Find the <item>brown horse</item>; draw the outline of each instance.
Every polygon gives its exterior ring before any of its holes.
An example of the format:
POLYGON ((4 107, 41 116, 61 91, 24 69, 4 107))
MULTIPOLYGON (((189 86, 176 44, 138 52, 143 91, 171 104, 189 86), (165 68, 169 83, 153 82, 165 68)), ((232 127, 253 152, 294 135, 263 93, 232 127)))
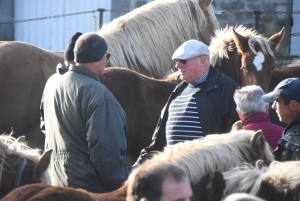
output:
POLYGON ((0 135, 0 190, 0 198, 4 197, 7 194, 14 189, 27 184, 39 183, 42 182, 47 184, 51 184, 51 180, 47 170, 50 162, 50 158, 52 150, 46 151, 41 157, 39 153, 41 151, 37 149, 30 149, 26 144, 23 137, 16 139, 8 135, 0 135))
POLYGON ((97 33, 105 38, 108 44, 108 51, 111 55, 110 60, 106 66, 120 66, 135 70, 140 73, 151 77, 162 78, 171 73, 172 69, 174 70, 175 63, 170 59, 173 53, 181 44, 190 39, 196 39, 209 45, 210 39, 214 34, 214 30, 219 29, 219 24, 216 18, 212 4, 212 0, 173 0, 169 1, 153 1, 128 13, 114 20, 100 29, 97 33))
POLYGON ((14 138, 25 134, 26 139, 29 143, 29 146, 43 148, 44 140, 44 134, 42 134, 39 128, 39 107, 43 90, 47 80, 55 71, 55 67, 58 62, 63 62, 62 55, 59 53, 48 51, 38 48, 27 43, 17 42, 0 42, 0 94, 2 94, 0 102, 0 133, 10 133, 13 127, 14 138))
POLYGON ((279 201, 298 201, 300 198, 299 190, 300 192, 300 162, 298 161, 281 162, 273 161, 269 167, 264 166, 260 163, 258 163, 254 166, 247 164, 222 173, 217 172, 214 174, 220 175, 220 173, 223 177, 218 176, 214 178, 212 188, 221 188, 216 184, 221 184, 225 182, 225 188, 221 186, 222 191, 221 192, 223 197, 230 194, 235 193, 240 193, 242 192, 252 194, 262 198, 266 200, 279 201))
MULTIPOLYGON (((269 146, 265 141, 261 131, 256 132, 252 131, 241 130, 225 134, 220 134, 210 135, 200 139, 179 143, 175 145, 166 147, 163 152, 157 154, 150 160, 171 163, 179 167, 186 172, 192 183, 195 200, 203 201, 208 200, 213 196, 209 195, 207 189, 207 184, 215 170, 224 172, 245 162, 254 164, 256 160, 262 159, 267 164, 274 160, 269 146)), ((111 193, 101 194, 89 193, 83 190, 65 187, 53 187, 41 184, 35 185, 30 185, 17 189, 1 200, 6 201, 17 200, 21 201, 29 200, 33 201, 42 200, 46 201, 63 200, 74 200, 91 201, 95 200, 108 201, 116 200, 124 201, 126 196, 127 183, 119 189, 111 193)))
POLYGON ((240 86, 255 85, 261 86, 264 91, 268 93, 271 80, 272 70, 275 64, 275 60, 273 52, 279 47, 279 44, 284 34, 284 28, 279 32, 272 35, 269 39, 262 36, 254 30, 241 26, 234 27, 228 27, 216 31, 216 35, 213 37, 209 48, 211 52, 211 62, 219 71, 235 80, 240 86))
POLYGON ((142 149, 150 144, 152 135, 161 111, 173 89, 180 80, 176 73, 172 75, 166 80, 161 80, 148 77, 131 70, 124 68, 112 67, 114 68, 106 68, 104 75, 105 80, 104 83, 107 88, 112 92, 127 114, 127 165, 131 167, 138 157, 142 149))

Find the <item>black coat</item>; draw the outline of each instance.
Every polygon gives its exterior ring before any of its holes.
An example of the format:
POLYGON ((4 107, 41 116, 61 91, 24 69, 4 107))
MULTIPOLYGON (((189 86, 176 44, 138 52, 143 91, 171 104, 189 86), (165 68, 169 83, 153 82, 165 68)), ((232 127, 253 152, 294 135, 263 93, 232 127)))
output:
MULTIPOLYGON (((234 92, 239 86, 230 78, 221 73, 216 69, 214 67, 210 66, 209 74, 206 80, 198 85, 200 89, 196 94, 196 102, 198 110, 199 117, 202 127, 203 135, 213 134, 218 133, 225 133, 230 131, 233 124, 234 123, 239 120, 239 118, 236 112, 236 105, 233 98, 234 92)), ((189 83, 183 82, 179 83, 171 94, 166 105, 162 110, 157 126, 154 132, 150 146, 142 150, 140 156, 135 164, 141 164, 144 160, 148 159, 153 151, 161 151, 166 145, 166 138, 165 131, 166 123, 168 116, 168 109, 170 104, 174 98, 182 92, 189 83)))
POLYGON ((296 160, 300 160, 300 113, 298 113, 290 123, 285 128, 283 137, 279 140, 277 148, 274 150, 275 160, 283 162, 286 161, 296 160))

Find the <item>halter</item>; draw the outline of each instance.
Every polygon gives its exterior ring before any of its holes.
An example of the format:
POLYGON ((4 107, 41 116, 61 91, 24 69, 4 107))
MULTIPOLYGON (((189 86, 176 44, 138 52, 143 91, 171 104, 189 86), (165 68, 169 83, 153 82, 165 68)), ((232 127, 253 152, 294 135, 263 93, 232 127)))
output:
POLYGON ((19 166, 17 174, 13 188, 13 190, 19 187, 20 185, 20 184, 22 173, 25 167, 27 161, 25 160, 27 159, 22 158, 21 160, 20 158, 19 166))

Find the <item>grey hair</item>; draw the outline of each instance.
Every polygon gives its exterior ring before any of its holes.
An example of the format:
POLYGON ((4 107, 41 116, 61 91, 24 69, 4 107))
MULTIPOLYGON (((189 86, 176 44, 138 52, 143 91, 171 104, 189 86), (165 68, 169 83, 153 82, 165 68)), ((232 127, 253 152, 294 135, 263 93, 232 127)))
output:
POLYGON ((266 103, 262 100, 262 96, 265 94, 261 87, 259 86, 253 85, 249 85, 251 86, 246 86, 239 89, 235 90, 234 97, 235 103, 236 101, 237 108, 241 113, 244 117, 255 112, 265 112, 265 110, 267 103, 266 103))

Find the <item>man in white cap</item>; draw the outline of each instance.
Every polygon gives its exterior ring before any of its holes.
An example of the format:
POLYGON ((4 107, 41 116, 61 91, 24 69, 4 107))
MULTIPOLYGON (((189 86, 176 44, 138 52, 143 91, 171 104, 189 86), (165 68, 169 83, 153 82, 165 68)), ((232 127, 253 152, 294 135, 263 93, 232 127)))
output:
POLYGON ((153 140, 150 146, 143 149, 135 165, 141 164, 146 159, 150 157, 153 151, 162 150, 167 145, 171 145, 188 140, 191 140, 203 137, 209 134, 229 132, 233 123, 239 120, 236 110, 236 105, 233 98, 233 95, 238 86, 232 79, 222 74, 210 64, 209 56, 210 54, 208 47, 204 44, 196 40, 189 40, 181 45, 173 54, 172 59, 176 61, 176 67, 181 74, 184 81, 178 84, 170 96, 166 105, 163 109, 152 139, 153 140))
POLYGON ((274 150, 275 160, 281 161, 300 160, 300 78, 287 78, 279 83, 272 92, 269 93, 262 96, 263 101, 269 103, 273 103, 272 107, 278 115, 280 121, 288 124, 285 128, 283 135, 280 139, 278 143, 277 148, 274 150))

